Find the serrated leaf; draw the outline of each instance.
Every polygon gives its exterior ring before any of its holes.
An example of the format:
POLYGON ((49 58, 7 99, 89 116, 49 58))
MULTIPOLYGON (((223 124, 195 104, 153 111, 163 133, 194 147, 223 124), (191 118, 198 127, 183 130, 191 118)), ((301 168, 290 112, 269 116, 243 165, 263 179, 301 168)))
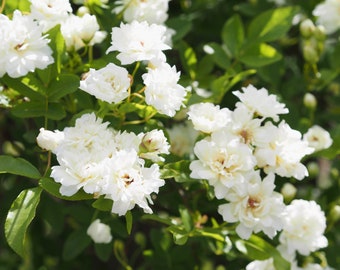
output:
POLYGON ((252 46, 247 48, 239 58, 240 61, 249 66, 254 67, 261 67, 275 62, 281 60, 282 56, 275 48, 267 44, 263 43, 259 44, 256 44, 252 46))
POLYGON ((46 107, 46 102, 32 101, 28 102, 26 102, 16 105, 12 110, 13 115, 20 118, 48 117, 47 118, 49 119, 54 120, 59 120, 63 119, 66 115, 65 108, 61 105, 63 104, 55 103, 50 103, 46 107))
POLYGON ((34 179, 38 179, 41 177, 40 173, 37 168, 32 165, 31 163, 26 160, 25 159, 12 157, 13 156, 0 155, 0 174, 3 173, 8 173, 22 176, 34 179))
POLYGON ((79 190, 77 193, 71 196, 64 196, 60 194, 59 190, 61 185, 53 180, 53 178, 45 177, 44 177, 39 180, 39 186, 52 195, 60 199, 72 201, 85 200, 93 199, 93 194, 89 194, 84 192, 83 190, 79 190))
POLYGON ((86 234, 86 230, 82 229, 73 232, 69 235, 64 244, 62 255, 63 259, 66 261, 72 260, 85 250, 85 249, 91 242, 91 238, 86 234))
POLYGON ((291 6, 288 7, 278 8, 271 10, 266 11, 262 13, 253 19, 250 24, 248 30, 248 42, 257 42, 255 43, 273 41, 278 39, 286 34, 291 27, 293 18, 298 11, 298 8, 291 6))
POLYGON ((227 47, 229 51, 232 55, 237 57, 239 53, 240 48, 241 48, 244 41, 245 36, 243 24, 241 19, 239 15, 237 14, 228 19, 222 29, 222 39, 224 43, 227 47))
POLYGON ((190 161, 185 160, 181 160, 181 161, 170 163, 165 164, 164 166, 161 170, 161 178, 164 179, 174 178, 177 182, 182 182, 195 181, 197 180, 194 180, 189 177, 190 171, 189 169, 190 161))
POLYGON ((13 202, 9 211, 6 218, 5 225, 5 234, 7 241, 9 245, 16 253, 22 257, 24 257, 25 253, 25 238, 27 230, 30 224, 35 217, 36 209, 39 203, 42 189, 40 187, 36 187, 31 189, 23 190, 19 195, 13 202))

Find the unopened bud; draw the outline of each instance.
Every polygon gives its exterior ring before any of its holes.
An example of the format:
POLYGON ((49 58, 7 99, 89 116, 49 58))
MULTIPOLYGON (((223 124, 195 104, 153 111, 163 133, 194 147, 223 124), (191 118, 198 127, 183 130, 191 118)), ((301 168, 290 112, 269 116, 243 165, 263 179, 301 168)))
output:
POLYGON ((305 60, 311 64, 314 64, 318 62, 319 60, 319 56, 317 51, 315 47, 309 44, 305 44, 303 47, 303 55, 305 60))
POLYGON ((300 31, 301 35, 305 38, 308 38, 312 36, 316 28, 314 24, 310 19, 305 19, 300 25, 300 31))
POLYGON ((331 208, 330 213, 330 218, 333 222, 337 222, 340 218, 340 205, 335 205, 331 208))
POLYGON ((326 31, 324 27, 325 26, 319 25, 315 28, 315 30, 314 35, 317 40, 320 41, 324 41, 326 38, 326 31))
POLYGON ((290 183, 285 183, 282 188, 281 190, 281 194, 282 194, 285 200, 285 201, 289 202, 289 201, 293 200, 297 192, 297 188, 293 185, 290 183))
POLYGON ((307 169, 309 174, 310 175, 308 176, 313 178, 318 176, 319 172, 319 165, 315 162, 309 162, 307 165, 307 169))
POLYGON ((80 17, 82 17, 86 14, 90 14, 90 12, 89 8, 85 6, 81 6, 77 11, 77 15, 80 17))
POLYGON ((306 93, 304 96, 303 100, 303 104, 306 105, 304 106, 310 109, 315 109, 317 105, 317 101, 314 95, 310 93, 306 93))

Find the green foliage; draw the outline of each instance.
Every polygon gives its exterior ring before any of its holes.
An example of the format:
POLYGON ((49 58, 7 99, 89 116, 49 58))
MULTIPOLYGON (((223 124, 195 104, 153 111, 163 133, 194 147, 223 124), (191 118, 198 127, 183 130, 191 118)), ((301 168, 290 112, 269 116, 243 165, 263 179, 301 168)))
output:
POLYGON ((28 227, 34 218, 35 216, 37 206, 38 206, 42 189, 38 187, 30 189, 23 190, 14 201, 7 215, 5 226, 5 235, 8 243, 14 251, 24 258, 26 251, 27 253, 27 248, 25 251, 25 243, 26 235, 28 227))
MULTIPOLYGON (((237 223, 225 223, 217 210, 222 201, 215 198, 213 189, 206 180, 192 179, 190 165, 194 158, 192 151, 181 155, 171 149, 170 155, 164 155, 165 161, 144 160, 143 166, 148 169, 154 162, 160 168, 160 177, 166 184, 148 198, 153 213, 147 214, 137 205, 122 216, 112 213, 113 199, 99 193, 88 194, 81 187, 72 197, 60 194, 61 185, 50 176, 51 168, 62 161, 56 159, 53 152, 37 147, 36 138, 41 127, 53 131, 73 126, 77 118, 86 113, 93 112, 116 131, 141 133, 155 129, 162 130, 172 145, 170 129, 179 124, 186 124, 188 106, 201 102, 211 102, 223 108, 235 109, 236 98, 231 92, 250 84, 267 89, 289 108, 290 113, 282 117, 290 126, 304 134, 312 125, 319 125, 328 130, 333 140, 331 147, 306 157, 302 162, 308 167, 310 175, 303 181, 278 177, 276 191, 279 192, 286 181, 298 187, 296 197, 317 201, 327 216, 326 236, 330 245, 320 252, 298 257, 299 266, 306 262, 315 262, 336 267, 340 264, 337 252, 340 246, 339 222, 340 188, 339 174, 340 134, 339 120, 340 110, 340 56, 339 31, 315 43, 318 48, 316 61, 310 61, 304 52, 306 41, 299 31, 298 17, 316 19, 310 14, 320 1, 289 1, 279 8, 267 0, 239 1, 200 0, 194 1, 170 1, 166 25, 176 31, 172 37, 172 50, 165 51, 168 63, 181 73, 180 85, 193 89, 185 98, 183 108, 173 117, 167 117, 145 102, 145 89, 141 75, 153 68, 142 62, 126 66, 131 83, 128 97, 121 102, 109 104, 79 89, 80 81, 86 77, 89 69, 99 69, 110 63, 120 64, 115 52, 105 53, 110 44, 110 30, 121 23, 123 15, 111 13, 118 1, 108 1, 107 8, 98 0, 83 1, 90 12, 96 16, 102 30, 107 30, 107 36, 102 43, 76 50, 67 50, 60 24, 45 32, 55 61, 44 70, 38 69, 19 78, 13 78, 5 74, 0 79, 0 217, 0 227, 6 237, 0 237, 0 270, 65 269, 205 269, 243 269, 250 261, 272 259, 276 270, 287 270, 291 267, 277 249, 278 237, 271 239, 260 233, 254 234, 247 240, 240 238, 235 231, 237 223), (86 232, 90 222, 98 218, 110 227, 113 239, 109 244, 95 244, 86 232), (303 98, 306 93, 312 93, 318 102, 314 109, 304 105, 303 98), (2 95, 10 99, 9 105, 2 104, 2 95)), ((11 17, 15 9, 29 13, 31 3, 27 0, 7 0, 1 13, 11 17)), ((75 13, 81 6, 74 1, 70 1, 75 13)), ((198 141, 206 135, 200 132, 194 140, 198 141)))
POLYGON ((29 178, 35 179, 39 179, 40 178, 40 174, 39 172, 31 163, 24 159, 20 158, 15 158, 11 156, 0 155, 0 174, 4 173, 8 173, 23 176, 29 178))

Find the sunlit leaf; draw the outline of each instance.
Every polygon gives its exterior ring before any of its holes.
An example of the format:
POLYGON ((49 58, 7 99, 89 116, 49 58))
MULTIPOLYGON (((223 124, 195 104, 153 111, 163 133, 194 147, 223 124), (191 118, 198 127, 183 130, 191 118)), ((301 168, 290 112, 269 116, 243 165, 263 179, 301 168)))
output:
POLYGON ((275 40, 283 36, 291 28, 292 24, 293 17, 295 16, 299 9, 290 5, 289 7, 278 8, 271 10, 266 11, 257 16, 250 24, 248 30, 248 42, 255 42, 257 43, 262 42, 266 42, 275 40))
POLYGON ((224 43, 227 47, 230 52, 233 56, 237 56, 245 38, 244 29, 242 21, 239 15, 237 14, 227 20, 222 29, 222 39, 224 43))
POLYGON ((36 209, 39 203, 40 199, 40 195, 42 190, 39 186, 35 188, 27 189, 22 191, 12 204, 10 209, 7 215, 5 223, 5 235, 8 243, 11 248, 18 254, 22 257, 26 256, 25 255, 25 239, 27 230, 30 224, 35 217, 36 209))
POLYGON ((247 48, 247 50, 241 55, 239 59, 245 64, 252 67, 261 67, 275 62, 281 60, 282 56, 275 48, 267 44, 263 43, 259 44, 257 44, 247 48))

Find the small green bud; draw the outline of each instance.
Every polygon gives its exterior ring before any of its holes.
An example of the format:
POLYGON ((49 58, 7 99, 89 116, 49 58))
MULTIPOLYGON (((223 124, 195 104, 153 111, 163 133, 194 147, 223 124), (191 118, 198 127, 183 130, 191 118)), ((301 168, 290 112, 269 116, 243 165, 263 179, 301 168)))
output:
POLYGON ((293 184, 289 183, 285 183, 282 188, 281 190, 281 194, 282 194, 285 200, 285 201, 289 202, 294 199, 295 196, 297 192, 297 189, 293 184))
POLYGON ((315 109, 317 105, 317 100, 314 95, 310 93, 306 93, 303 98, 303 102, 304 106, 308 108, 309 109, 315 109))
POLYGON ((314 64, 318 62, 319 60, 319 55, 316 49, 313 45, 309 44, 304 44, 303 49, 303 55, 305 60, 311 64, 314 64))
POLYGON ((81 6, 77 11, 77 15, 80 17, 84 16, 86 14, 90 14, 90 12, 89 8, 85 6, 81 6))
POLYGON ((316 28, 313 22, 309 19, 305 19, 300 25, 300 31, 301 35, 305 38, 308 38, 312 36, 316 28))
POLYGON ((340 205, 335 205, 331 208, 330 213, 330 218, 333 222, 337 222, 340 218, 340 205))
POLYGON ((315 162, 310 162, 307 164, 307 168, 309 175, 309 176, 313 178, 318 176, 319 172, 319 165, 315 162))
POLYGON ((325 26, 319 25, 315 28, 315 30, 314 35, 317 40, 320 41, 324 41, 326 38, 326 31, 324 27, 325 26))

